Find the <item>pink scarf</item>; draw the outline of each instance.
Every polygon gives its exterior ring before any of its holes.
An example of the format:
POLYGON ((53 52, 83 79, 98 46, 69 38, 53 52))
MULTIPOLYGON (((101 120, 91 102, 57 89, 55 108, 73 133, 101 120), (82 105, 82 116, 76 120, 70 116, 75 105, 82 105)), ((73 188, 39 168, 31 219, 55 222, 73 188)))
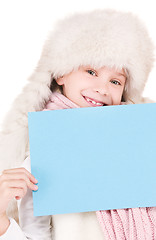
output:
MULTIPOLYGON (((141 208, 135 208, 112 210, 101 210, 96 212, 97 218, 100 224, 105 237, 108 240, 152 240, 156 239, 156 207, 148 207, 144 208, 140 207, 141 208)), ((79 106, 74 103, 63 95, 59 93, 56 92, 51 95, 49 102, 46 105, 45 109, 42 111, 51 110, 61 109, 74 108, 78 108, 79 106)), ((120 104, 124 104, 126 103, 122 103, 120 104)))

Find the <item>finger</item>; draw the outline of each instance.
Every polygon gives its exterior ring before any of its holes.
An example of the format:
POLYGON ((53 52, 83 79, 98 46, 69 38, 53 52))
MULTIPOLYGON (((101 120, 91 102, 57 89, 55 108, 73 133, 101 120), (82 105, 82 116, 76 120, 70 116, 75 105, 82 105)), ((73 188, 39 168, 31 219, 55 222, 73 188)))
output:
MULTIPOLYGON (((12 186, 13 187, 11 184, 14 184, 14 180, 16 180, 17 182, 15 183, 20 182, 20 180, 24 181, 28 188, 30 188, 32 190, 37 190, 38 188, 35 184, 31 182, 27 175, 24 173, 19 172, 19 173, 14 172, 12 173, 6 173, 1 176, 1 184, 5 185, 5 187, 9 186, 8 187, 12 186)), ((15 188, 16 186, 14 185, 15 188)))
POLYGON ((25 192, 23 188, 11 188, 7 191, 9 191, 8 196, 9 199, 7 200, 10 200, 14 198, 23 198, 25 196, 25 192))
POLYGON ((22 198, 17 196, 15 198, 16 200, 20 200, 22 198))
POLYGON ((38 182, 36 178, 28 171, 24 168, 14 168, 12 169, 7 169, 3 171, 3 174, 12 173, 25 173, 27 175, 31 182, 37 183, 38 182))
POLYGON ((3 171, 4 175, 6 173, 16 173, 14 172, 20 173, 20 172, 24 173, 29 177, 30 181, 37 183, 38 182, 36 178, 27 170, 24 168, 14 168, 12 169, 7 169, 3 171))
MULTIPOLYGON (((26 194, 28 186, 27 185, 25 181, 23 180, 7 180, 6 183, 7 181, 7 186, 10 188, 23 188, 25 193, 26 194)), ((31 186, 31 190, 37 190, 38 188, 39 187, 31 183, 32 185, 31 186)))
POLYGON ((23 189, 25 195, 27 191, 27 185, 25 181, 23 180, 9 180, 8 182, 7 180, 8 187, 11 188, 19 188, 23 189))

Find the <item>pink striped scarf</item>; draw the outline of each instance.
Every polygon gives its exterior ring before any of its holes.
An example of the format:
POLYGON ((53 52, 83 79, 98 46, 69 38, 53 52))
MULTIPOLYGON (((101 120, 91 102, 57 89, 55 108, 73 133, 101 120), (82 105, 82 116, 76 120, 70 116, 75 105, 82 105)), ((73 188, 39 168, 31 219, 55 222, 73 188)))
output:
MULTIPOLYGON (((112 210, 101 210, 96 212, 97 218, 100 224, 106 240, 155 240, 156 238, 156 207, 149 207, 143 208, 139 207, 141 208, 135 208, 112 210)), ((78 108, 79 106, 74 103, 63 95, 59 93, 55 92, 56 93, 52 93, 49 101, 46 105, 44 110, 42 111, 51 110, 61 109, 74 108, 78 108)), ((122 103, 120 104, 124 104, 126 103, 122 103)))

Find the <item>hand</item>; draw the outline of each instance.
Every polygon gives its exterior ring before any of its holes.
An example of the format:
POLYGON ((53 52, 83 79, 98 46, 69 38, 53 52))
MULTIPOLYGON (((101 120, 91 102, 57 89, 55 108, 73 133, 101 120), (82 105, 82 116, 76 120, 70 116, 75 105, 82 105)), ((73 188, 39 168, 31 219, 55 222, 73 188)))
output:
POLYGON ((12 169, 4 170, 1 176, 0 177, 0 216, 4 216, 6 214, 6 210, 10 201, 15 197, 18 200, 24 197, 27 191, 27 187, 28 188, 32 190, 36 190, 39 188, 34 184, 38 182, 37 181, 33 175, 28 171, 24 168, 16 168, 12 169))

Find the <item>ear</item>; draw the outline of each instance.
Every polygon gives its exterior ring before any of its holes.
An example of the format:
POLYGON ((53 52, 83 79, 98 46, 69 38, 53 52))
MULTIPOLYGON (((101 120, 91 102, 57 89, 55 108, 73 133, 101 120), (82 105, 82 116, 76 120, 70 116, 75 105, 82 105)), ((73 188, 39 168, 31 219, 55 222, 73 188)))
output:
POLYGON ((58 78, 54 81, 56 81, 58 85, 63 85, 64 84, 64 80, 63 76, 58 78))

